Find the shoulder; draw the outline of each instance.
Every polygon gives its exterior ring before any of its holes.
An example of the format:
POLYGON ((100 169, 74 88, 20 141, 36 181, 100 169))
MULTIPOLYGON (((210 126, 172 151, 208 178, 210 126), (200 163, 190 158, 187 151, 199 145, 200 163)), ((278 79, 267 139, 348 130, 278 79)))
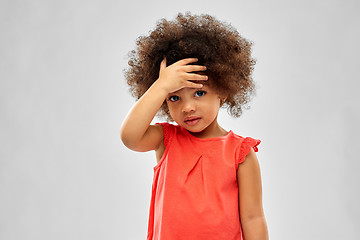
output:
POLYGON ((244 162, 249 161, 256 161, 257 163, 258 159, 256 153, 257 152, 253 149, 255 148, 250 148, 246 155, 245 156, 244 162))
POLYGON ((178 131, 179 127, 178 125, 171 124, 167 122, 159 122, 154 125, 157 126, 161 128, 163 133, 164 140, 163 142, 166 149, 167 146, 171 141, 174 135, 176 135, 178 131))
POLYGON ((239 182, 241 178, 242 180, 246 179, 252 176, 258 175, 260 171, 259 161, 256 152, 258 152, 258 150, 257 146, 260 144, 261 140, 255 138, 249 137, 241 137, 240 135, 240 144, 238 150, 238 155, 236 165, 237 169, 237 177, 239 182))
POLYGON ((244 157, 244 158, 240 163, 238 167, 237 172, 238 177, 245 172, 249 173, 250 172, 258 171, 259 167, 259 163, 258 158, 256 154, 254 149, 251 148, 248 152, 244 157))
POLYGON ((162 129, 164 136, 165 138, 165 135, 172 134, 177 131, 176 130, 180 127, 177 125, 176 125, 166 122, 158 122, 154 125, 162 129))
POLYGON ((261 143, 261 140, 257 138, 251 137, 244 137, 240 135, 233 133, 233 140, 237 142, 240 146, 242 150, 243 149, 249 148, 249 152, 252 147, 255 151, 256 153, 258 150, 257 146, 261 143))
POLYGON ((232 134, 231 135, 232 140, 237 141, 241 141, 245 138, 244 137, 235 133, 231 130, 232 134))
POLYGON ((256 138, 250 137, 244 137, 234 133, 233 136, 233 141, 235 142, 236 154, 236 169, 237 171, 239 165, 250 158, 257 161, 256 154, 255 152, 258 152, 258 146, 261 142, 261 140, 256 138))
POLYGON ((233 132, 232 133, 230 137, 231 141, 235 142, 238 146, 242 148, 253 147, 256 153, 258 151, 257 146, 258 145, 261 143, 261 140, 257 138, 251 137, 245 137, 237 134, 233 132))

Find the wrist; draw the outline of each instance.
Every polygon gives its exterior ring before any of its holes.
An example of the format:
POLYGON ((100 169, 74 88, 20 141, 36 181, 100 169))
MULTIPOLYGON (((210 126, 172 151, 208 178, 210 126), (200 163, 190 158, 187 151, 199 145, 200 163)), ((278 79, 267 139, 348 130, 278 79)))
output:
POLYGON ((162 83, 158 81, 160 79, 157 79, 152 85, 150 88, 155 92, 161 96, 165 98, 167 97, 165 96, 167 96, 169 92, 166 88, 162 83))

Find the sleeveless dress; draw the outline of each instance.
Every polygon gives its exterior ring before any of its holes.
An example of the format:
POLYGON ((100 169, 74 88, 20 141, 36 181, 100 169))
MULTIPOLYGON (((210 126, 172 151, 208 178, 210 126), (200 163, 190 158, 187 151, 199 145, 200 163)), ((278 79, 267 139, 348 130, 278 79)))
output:
POLYGON ((243 162, 252 147, 256 153, 260 140, 248 137, 244 138, 229 131, 226 136, 204 139, 197 138, 180 126, 167 123, 155 123, 163 126, 165 150, 161 159, 154 168, 154 172, 149 213, 147 240, 244 240, 239 215, 239 200, 237 180, 237 171, 239 163, 243 162))

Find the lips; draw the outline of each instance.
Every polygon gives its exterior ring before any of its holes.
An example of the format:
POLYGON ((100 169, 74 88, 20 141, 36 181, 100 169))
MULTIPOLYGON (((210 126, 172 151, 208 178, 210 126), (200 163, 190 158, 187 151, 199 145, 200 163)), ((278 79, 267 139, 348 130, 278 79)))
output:
POLYGON ((184 119, 184 121, 187 125, 191 125, 192 126, 196 124, 200 121, 201 118, 200 117, 196 117, 192 116, 194 117, 188 117, 184 119))

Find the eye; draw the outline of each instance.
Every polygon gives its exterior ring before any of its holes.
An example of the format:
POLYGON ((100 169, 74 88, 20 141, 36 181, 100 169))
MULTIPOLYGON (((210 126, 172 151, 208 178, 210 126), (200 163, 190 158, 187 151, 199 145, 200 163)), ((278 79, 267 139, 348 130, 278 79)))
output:
POLYGON ((200 97, 206 94, 206 92, 202 90, 199 90, 195 92, 195 96, 198 97, 200 97))
POLYGON ((180 98, 178 96, 174 95, 172 96, 171 96, 167 99, 170 101, 174 102, 179 100, 180 98))

